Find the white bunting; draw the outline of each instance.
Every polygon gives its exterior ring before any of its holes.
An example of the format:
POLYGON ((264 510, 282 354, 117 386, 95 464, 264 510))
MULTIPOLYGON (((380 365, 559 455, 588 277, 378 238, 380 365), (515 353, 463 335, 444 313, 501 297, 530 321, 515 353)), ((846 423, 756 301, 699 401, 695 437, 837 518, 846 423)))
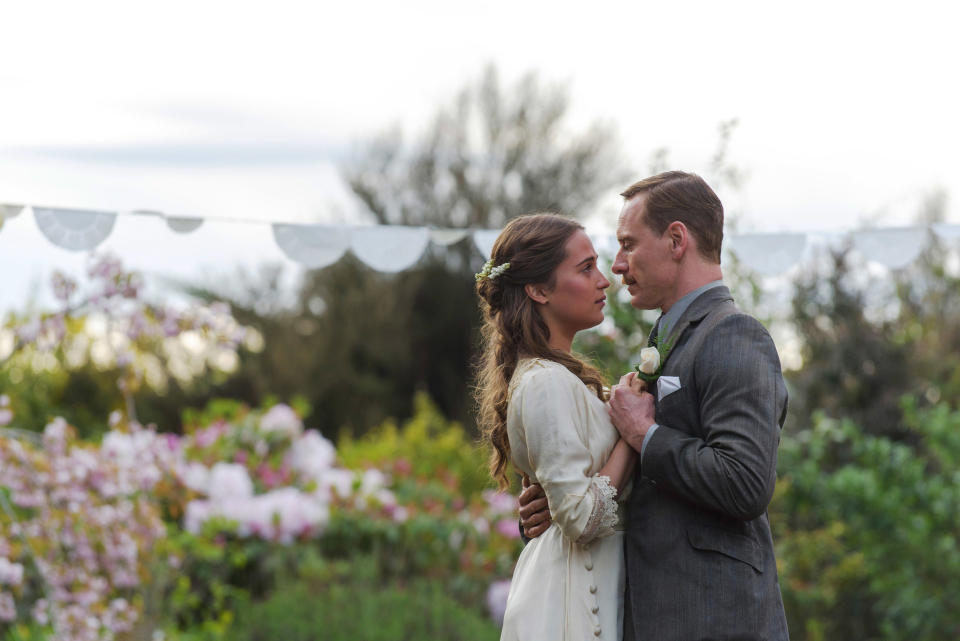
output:
MULTIPOLYGON (((489 258, 500 229, 437 229, 397 226, 364 226, 272 223, 250 220, 208 218, 197 216, 171 216, 155 210, 127 210, 118 212, 40 207, 32 207, 37 227, 52 244, 73 251, 94 250, 112 234, 118 216, 131 219, 139 217, 163 221, 168 229, 178 234, 188 234, 207 224, 241 224, 259 226, 271 225, 274 238, 284 256, 309 268, 323 268, 337 261, 349 250, 369 267, 384 272, 396 272, 415 266, 431 243, 439 247, 448 247, 469 237, 484 259, 489 258)), ((763 233, 729 236, 724 243, 724 253, 735 255, 743 265, 763 276, 779 276, 803 262, 810 251, 822 246, 838 250, 849 244, 864 257, 889 269, 899 269, 913 262, 933 238, 953 244, 960 242, 960 224, 936 223, 912 227, 801 233, 763 233)), ((601 229, 591 235, 602 255, 611 255, 617 251, 616 239, 601 229)), ((0 231, 6 221, 19 216, 29 205, 0 203, 0 231)))
POLYGON ((384 272, 396 272, 408 268, 417 262, 424 252, 430 239, 429 229, 421 227, 376 226, 354 228, 351 249, 356 256, 373 269, 384 272))
POLYGON ((477 230, 473 232, 473 238, 475 245, 485 260, 490 258, 494 243, 501 230, 477 230))
POLYGON ((349 227, 339 226, 285 224, 273 224, 272 228, 276 243, 287 257, 310 268, 317 269, 325 267, 339 260, 350 246, 351 232, 349 227))
POLYGON ((941 223, 937 223, 930 226, 934 232, 941 240, 948 241, 954 241, 960 238, 960 225, 941 223))
POLYGON ((929 233, 926 227, 913 227, 909 228, 897 228, 862 230, 852 233, 853 247, 867 259, 878 263, 890 269, 899 269, 913 262, 919 255, 926 245, 929 233))
POLYGON ((93 250, 108 237, 113 229, 116 219, 116 213, 86 210, 43 208, 33 208, 35 220, 39 229, 48 240, 59 247, 73 251, 93 250))
POLYGON ((443 246, 448 246, 457 243, 467 236, 470 230, 464 229, 430 229, 430 240, 435 244, 443 246))
POLYGON ((23 205, 7 204, 0 204, 0 219, 7 219, 15 217, 19 215, 25 207, 23 205))
POLYGON ((756 234, 731 236, 725 244, 725 250, 733 253, 743 264, 762 275, 771 276, 782 274, 799 262, 807 244, 806 234, 801 234, 779 233, 781 234, 756 234))
POLYGON ((202 218, 182 217, 165 217, 167 225, 170 229, 178 233, 189 233, 199 228, 204 222, 202 218))

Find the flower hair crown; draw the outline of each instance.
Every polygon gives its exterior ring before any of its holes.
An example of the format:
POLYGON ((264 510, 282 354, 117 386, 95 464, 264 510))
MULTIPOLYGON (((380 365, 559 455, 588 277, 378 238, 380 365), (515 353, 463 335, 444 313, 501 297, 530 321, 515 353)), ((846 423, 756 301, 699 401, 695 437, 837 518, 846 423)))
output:
POLYGON ((484 280, 493 280, 498 277, 510 267, 510 262, 494 267, 494 263, 493 259, 489 259, 484 265, 481 271, 475 275, 475 279, 478 283, 484 280))

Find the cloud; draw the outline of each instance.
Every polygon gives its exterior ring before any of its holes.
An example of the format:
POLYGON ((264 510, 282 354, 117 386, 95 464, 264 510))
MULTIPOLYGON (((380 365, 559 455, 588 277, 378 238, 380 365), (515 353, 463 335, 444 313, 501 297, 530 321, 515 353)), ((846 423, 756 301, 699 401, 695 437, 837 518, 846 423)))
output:
POLYGON ((346 149, 341 145, 321 141, 293 142, 254 142, 131 144, 96 146, 87 145, 45 146, 19 147, 7 153, 14 155, 25 155, 92 165, 164 167, 277 167, 337 163, 347 154, 346 149))

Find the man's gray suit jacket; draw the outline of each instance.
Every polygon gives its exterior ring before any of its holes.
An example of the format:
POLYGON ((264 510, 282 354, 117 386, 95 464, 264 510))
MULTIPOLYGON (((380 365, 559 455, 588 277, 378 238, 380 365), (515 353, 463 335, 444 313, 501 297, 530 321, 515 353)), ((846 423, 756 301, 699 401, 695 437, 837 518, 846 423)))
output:
POLYGON ((757 320, 738 311, 726 286, 707 290, 692 302, 674 327, 665 329, 675 342, 661 374, 679 377, 681 387, 656 403, 657 430, 648 440, 628 504, 625 550, 628 584, 625 602, 625 640, 630 641, 762 640, 777 641, 789 639, 766 509, 774 491, 777 451, 788 400, 776 348, 768 332, 757 320))

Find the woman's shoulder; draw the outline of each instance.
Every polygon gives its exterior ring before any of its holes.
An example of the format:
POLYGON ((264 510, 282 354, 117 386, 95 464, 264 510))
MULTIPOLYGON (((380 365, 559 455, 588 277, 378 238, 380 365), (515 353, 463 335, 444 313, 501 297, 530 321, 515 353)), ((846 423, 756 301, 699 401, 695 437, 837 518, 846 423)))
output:
POLYGON ((511 394, 519 389, 531 386, 558 386, 577 389, 586 387, 580 379, 560 363, 544 358, 535 357, 521 359, 510 382, 511 394))

